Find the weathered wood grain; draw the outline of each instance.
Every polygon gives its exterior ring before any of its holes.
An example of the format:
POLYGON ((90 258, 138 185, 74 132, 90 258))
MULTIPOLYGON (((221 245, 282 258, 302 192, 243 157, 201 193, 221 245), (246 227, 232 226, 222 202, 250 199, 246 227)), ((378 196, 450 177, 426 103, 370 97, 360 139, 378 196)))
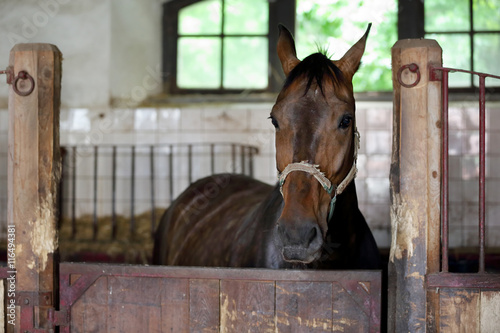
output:
MULTIPOLYGON (((391 223, 392 237, 389 268, 389 299, 388 320, 389 332, 412 332, 423 331, 434 321, 427 321, 427 316, 437 311, 429 307, 437 302, 427 302, 427 298, 438 296, 428 294, 425 285, 425 274, 439 271, 440 237, 440 183, 441 175, 440 160, 441 96, 440 91, 441 81, 429 81, 429 65, 441 65, 442 50, 435 40, 399 40, 392 48, 392 60, 394 93, 393 106, 393 143, 390 178, 391 196, 391 223), (402 67, 414 63, 419 67, 420 81, 413 87, 406 88, 400 84, 400 78, 406 85, 417 81, 417 74, 405 69, 401 71, 401 78, 397 77, 402 67)), ((430 332, 437 328, 429 327, 430 332)))
POLYGON ((453 333, 464 332, 480 332, 480 293, 478 289, 461 290, 459 289, 445 289, 440 291, 440 332, 448 332, 453 333))
MULTIPOLYGON (((179 267, 156 267, 73 264, 61 263, 61 271, 63 284, 62 295, 74 295, 64 300, 64 304, 73 305, 68 309, 71 313, 71 332, 240 332, 350 332, 378 332, 380 328, 380 272, 364 271, 355 272, 341 271, 299 271, 252 269, 234 269, 179 267), (87 279, 88 288, 83 281, 85 276, 95 276, 95 280, 87 279)), ((61 332, 69 332, 68 327, 62 327, 61 332)))
POLYGON ((275 307, 274 303, 275 295, 275 282, 255 281, 221 280, 220 287, 220 317, 220 332, 254 332, 258 333, 275 331, 275 307))
POLYGON ((7 217, 9 225, 15 225, 16 248, 15 246, 17 276, 16 280, 17 318, 21 323, 14 328, 18 331, 29 331, 35 329, 53 329, 54 325, 49 318, 49 310, 54 306, 56 279, 54 261, 54 254, 58 248, 55 206, 60 174, 59 135, 59 118, 61 67, 62 55, 56 46, 48 44, 17 44, 11 50, 9 64, 15 77, 23 70, 34 80, 21 79, 13 82, 19 91, 28 92, 34 84, 32 92, 25 96, 18 95, 11 86, 9 90, 8 179, 8 202, 7 217))
POLYGON ((278 332, 332 332, 332 302, 332 283, 324 282, 276 282, 276 321, 278 332))
POLYGON ((220 301, 219 292, 219 280, 213 279, 192 279, 190 282, 190 332, 219 332, 219 327, 220 309, 219 305, 220 301))

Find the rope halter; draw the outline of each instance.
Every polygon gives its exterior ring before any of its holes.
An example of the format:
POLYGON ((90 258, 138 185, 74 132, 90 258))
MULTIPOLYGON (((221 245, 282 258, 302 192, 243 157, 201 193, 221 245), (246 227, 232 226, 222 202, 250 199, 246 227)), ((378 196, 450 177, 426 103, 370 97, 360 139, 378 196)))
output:
POLYGON ((278 174, 279 183, 280 187, 280 191, 283 197, 283 192, 282 188, 286 178, 291 172, 298 171, 306 172, 312 175, 322 186, 326 190, 328 194, 333 196, 330 202, 328 220, 332 217, 336 201, 336 197, 342 193, 352 180, 356 177, 357 171, 357 165, 356 167, 358 151, 360 144, 360 135, 356 128, 354 135, 354 161, 350 170, 342 182, 338 185, 333 184, 325 175, 324 172, 320 172, 319 165, 309 163, 306 161, 302 161, 298 163, 294 163, 288 164, 282 172, 278 174))

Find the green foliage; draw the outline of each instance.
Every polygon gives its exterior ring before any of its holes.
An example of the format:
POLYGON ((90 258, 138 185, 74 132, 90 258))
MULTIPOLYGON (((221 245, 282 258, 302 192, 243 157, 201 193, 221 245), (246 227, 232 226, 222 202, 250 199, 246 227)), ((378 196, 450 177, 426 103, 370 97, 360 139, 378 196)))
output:
POLYGON ((296 42, 298 57, 302 58, 321 49, 327 49, 327 55, 331 56, 333 60, 338 59, 363 35, 369 23, 373 24, 367 43, 361 66, 354 78, 353 84, 355 91, 392 91, 391 57, 390 50, 397 39, 397 0, 372 0, 368 1, 358 0, 297 0, 297 19, 296 42))

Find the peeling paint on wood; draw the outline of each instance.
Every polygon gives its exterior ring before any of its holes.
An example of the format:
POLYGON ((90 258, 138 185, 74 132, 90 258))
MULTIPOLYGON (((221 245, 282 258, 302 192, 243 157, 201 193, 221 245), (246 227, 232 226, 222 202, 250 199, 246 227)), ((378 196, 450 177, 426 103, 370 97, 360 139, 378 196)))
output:
POLYGON ((418 207, 413 207, 419 203, 414 202, 410 205, 403 196, 393 191, 392 196, 392 203, 390 212, 391 220, 391 230, 392 236, 390 254, 390 260, 393 264, 395 258, 400 259, 403 257, 403 253, 410 257, 413 256, 414 246, 415 239, 418 239, 419 234, 418 219, 418 207))
POLYGON ((52 254, 56 251, 58 242, 57 239, 57 233, 56 222, 54 212, 55 207, 51 192, 49 193, 47 199, 40 204, 39 213, 39 219, 31 224, 30 222, 31 230, 30 243, 34 255, 38 258, 40 270, 45 271, 48 262, 49 254, 52 254))
POLYGON ((500 291, 482 291, 481 294, 480 314, 481 322, 480 326, 481 328, 481 332, 498 332, 500 329, 500 291))

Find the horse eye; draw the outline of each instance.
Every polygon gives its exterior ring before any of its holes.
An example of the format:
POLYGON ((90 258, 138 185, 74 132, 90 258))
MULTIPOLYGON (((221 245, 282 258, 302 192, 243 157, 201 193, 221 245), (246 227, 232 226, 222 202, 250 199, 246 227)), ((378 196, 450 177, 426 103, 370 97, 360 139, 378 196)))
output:
POLYGON ((273 125, 277 130, 279 127, 277 120, 272 116, 271 116, 267 119, 271 119, 271 121, 273 125))
POLYGON ((339 125, 339 128, 344 129, 348 128, 351 123, 352 119, 350 116, 344 116, 341 121, 339 125))

